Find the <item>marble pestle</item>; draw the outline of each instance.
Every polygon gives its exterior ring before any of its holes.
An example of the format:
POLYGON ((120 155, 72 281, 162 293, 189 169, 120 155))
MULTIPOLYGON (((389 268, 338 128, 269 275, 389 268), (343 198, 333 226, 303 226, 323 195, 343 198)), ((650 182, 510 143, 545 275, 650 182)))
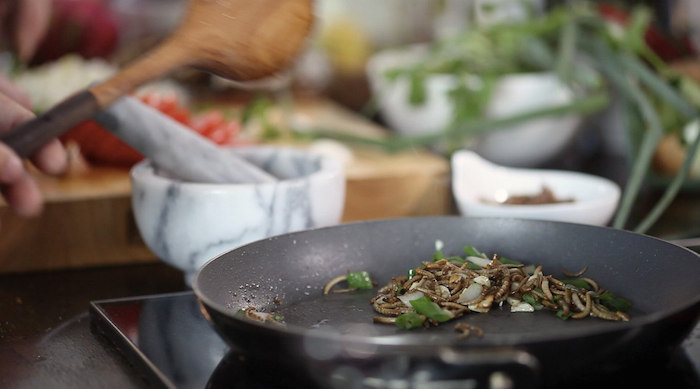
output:
POLYGON ((122 97, 111 105, 95 114, 92 118, 117 137, 149 159, 158 167, 174 177, 191 182, 216 183, 256 183, 275 182, 276 178, 233 152, 217 145, 164 114, 132 97, 122 97))

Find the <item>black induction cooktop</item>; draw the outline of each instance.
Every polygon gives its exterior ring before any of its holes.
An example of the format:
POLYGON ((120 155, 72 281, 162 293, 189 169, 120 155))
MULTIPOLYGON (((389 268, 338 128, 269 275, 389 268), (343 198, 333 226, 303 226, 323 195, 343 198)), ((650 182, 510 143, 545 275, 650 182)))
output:
MULTIPOLYGON (((92 302, 90 309, 93 327, 98 336, 106 336, 146 378, 153 387, 176 388, 312 388, 317 384, 293 367, 280 363, 271 364, 267 361, 257 361, 241 351, 228 347, 210 325, 201 312, 195 296, 192 292, 178 293, 96 301, 92 302)), ((648 387, 653 383, 662 384, 664 388, 700 388, 700 324, 671 356, 666 356, 595 378, 580 377, 564 386, 568 389, 581 388, 613 388, 648 387)))

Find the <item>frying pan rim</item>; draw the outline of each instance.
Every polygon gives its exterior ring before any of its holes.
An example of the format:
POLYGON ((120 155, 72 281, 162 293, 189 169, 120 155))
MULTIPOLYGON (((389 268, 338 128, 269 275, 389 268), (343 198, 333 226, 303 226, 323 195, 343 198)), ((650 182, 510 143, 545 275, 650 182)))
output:
POLYGON ((572 225, 585 228, 602 229, 653 240, 661 244, 668 245, 691 254, 700 260, 700 254, 682 246, 677 245, 660 238, 631 231, 604 226, 596 226, 570 222, 520 218, 488 217, 477 217, 457 215, 444 215, 440 216, 420 216, 387 218, 347 222, 338 225, 319 227, 264 238, 225 252, 209 260, 196 271, 192 284, 192 288, 200 304, 207 309, 211 309, 243 326, 265 331, 271 331, 278 335, 329 341, 352 344, 361 344, 377 346, 417 346, 421 347, 464 346, 472 347, 477 346, 520 346, 528 344, 576 339, 619 331, 623 334, 675 315, 696 305, 700 305, 700 295, 663 310, 641 315, 627 322, 615 322, 608 326, 598 326, 587 329, 578 328, 574 331, 566 329, 528 335, 526 342, 520 334, 490 334, 486 331, 482 338, 476 339, 472 337, 458 343, 457 338, 441 336, 433 337, 429 334, 423 336, 413 333, 373 336, 349 334, 313 329, 301 326, 289 325, 281 326, 252 320, 235 316, 231 309, 215 302, 202 292, 200 286, 200 275, 211 264, 230 253, 271 239, 290 238, 315 231, 340 228, 351 228, 355 225, 390 223, 400 220, 407 222, 414 220, 454 220, 458 219, 483 220, 494 222, 520 222, 545 224, 572 225))

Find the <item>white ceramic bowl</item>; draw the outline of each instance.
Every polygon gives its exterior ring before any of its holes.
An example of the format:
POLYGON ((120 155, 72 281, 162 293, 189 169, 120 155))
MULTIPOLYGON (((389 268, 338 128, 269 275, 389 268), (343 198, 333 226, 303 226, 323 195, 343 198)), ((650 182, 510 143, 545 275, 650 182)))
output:
POLYGON ((466 216, 523 218, 562 221, 595 225, 606 225, 614 214, 620 198, 620 187, 609 179, 582 173, 569 171, 505 167, 493 164, 471 151, 461 150, 454 153, 451 160, 452 170, 452 191, 460 213, 466 216), (505 194, 516 195, 533 195, 541 192, 544 186, 549 188, 557 199, 570 199, 574 201, 546 204, 514 205, 498 204, 505 194))
MULTIPOLYGON (((409 67, 427 53, 427 47, 423 45, 412 45, 405 48, 381 50, 371 57, 367 64, 367 76, 373 94, 377 99, 381 115, 391 129, 401 134, 414 135, 437 133, 445 129, 452 119, 453 105, 447 93, 460 81, 454 74, 434 74, 426 77, 426 102, 418 106, 411 105, 408 100, 410 86, 407 79, 401 78, 391 82, 385 76, 386 70, 409 67)), ((464 147, 478 152, 491 161, 509 166, 532 167, 548 161, 564 150, 572 142, 582 118, 578 115, 535 119, 520 124, 493 130, 466 141, 464 147)), ((496 87, 485 114, 486 118, 500 118, 550 106, 565 104, 571 102, 573 98, 571 91, 561 83, 552 72, 515 74, 504 76, 496 87)))
POLYGON ((183 271, 188 283, 196 270, 208 260, 246 243, 284 233, 336 224, 341 221, 345 196, 345 168, 343 162, 331 157, 290 148, 272 147, 253 147, 231 149, 279 178, 279 182, 260 184, 210 184, 183 182, 158 172, 147 159, 131 169, 132 193, 132 206, 138 228, 147 246, 163 261, 183 271))

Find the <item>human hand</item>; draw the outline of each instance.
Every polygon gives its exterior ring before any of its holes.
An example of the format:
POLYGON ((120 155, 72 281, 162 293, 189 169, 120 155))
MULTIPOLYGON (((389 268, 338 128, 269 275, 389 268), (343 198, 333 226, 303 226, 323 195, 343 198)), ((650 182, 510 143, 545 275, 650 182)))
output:
POLYGON ((32 57, 48 28, 51 15, 52 4, 52 0, 4 0, 0 2, 0 36, 5 39, 17 56, 20 62, 27 63, 32 57))
MULTIPOLYGON (((0 143, 0 192, 9 206, 20 216, 35 216, 43 209, 43 198, 36 183, 25 167, 20 157, 7 145, 0 143)), ((61 174, 67 169, 67 158, 66 151, 58 140, 53 140, 34 154, 31 159, 35 166, 45 173, 52 174, 61 174)), ((0 132, 4 132, 25 121, 34 117, 33 113, 26 107, 11 98, 6 94, 0 93, 0 132)), ((0 82, 0 92, 8 91, 9 94, 22 92, 8 83, 0 82)))

